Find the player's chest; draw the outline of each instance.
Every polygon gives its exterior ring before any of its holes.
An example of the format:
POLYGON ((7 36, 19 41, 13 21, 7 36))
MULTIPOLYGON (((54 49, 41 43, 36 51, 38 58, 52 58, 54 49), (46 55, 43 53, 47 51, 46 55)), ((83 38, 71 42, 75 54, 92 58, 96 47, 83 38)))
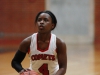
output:
POLYGON ((37 41, 37 48, 43 50, 48 49, 50 44, 50 42, 48 41, 45 42, 37 41))

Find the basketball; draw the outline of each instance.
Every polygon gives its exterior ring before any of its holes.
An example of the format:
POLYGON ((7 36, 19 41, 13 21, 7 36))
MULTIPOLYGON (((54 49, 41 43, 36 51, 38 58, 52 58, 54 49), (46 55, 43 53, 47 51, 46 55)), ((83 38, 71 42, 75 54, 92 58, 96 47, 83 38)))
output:
POLYGON ((38 73, 32 70, 30 71, 24 72, 19 75, 40 75, 38 73))

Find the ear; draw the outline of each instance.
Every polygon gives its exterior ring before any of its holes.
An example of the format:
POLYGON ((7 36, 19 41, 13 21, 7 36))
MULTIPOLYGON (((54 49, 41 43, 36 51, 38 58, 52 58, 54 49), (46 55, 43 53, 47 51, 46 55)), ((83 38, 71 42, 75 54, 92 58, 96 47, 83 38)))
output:
POLYGON ((55 25, 53 23, 51 29, 54 29, 55 25))

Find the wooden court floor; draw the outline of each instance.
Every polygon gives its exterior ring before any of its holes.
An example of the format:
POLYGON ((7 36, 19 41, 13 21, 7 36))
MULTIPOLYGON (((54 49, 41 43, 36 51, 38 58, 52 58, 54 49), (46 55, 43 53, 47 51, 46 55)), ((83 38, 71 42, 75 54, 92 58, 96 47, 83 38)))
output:
MULTIPOLYGON (((67 50, 68 48, 67 53, 68 62, 67 65, 67 70, 66 75, 100 75, 100 45, 67 45, 67 50)), ((11 52, 8 52, 0 53, 0 75, 19 75, 11 66, 11 61, 15 53, 15 51, 11 52)), ((28 54, 25 59, 22 63, 25 68, 29 67, 29 61, 28 54)))

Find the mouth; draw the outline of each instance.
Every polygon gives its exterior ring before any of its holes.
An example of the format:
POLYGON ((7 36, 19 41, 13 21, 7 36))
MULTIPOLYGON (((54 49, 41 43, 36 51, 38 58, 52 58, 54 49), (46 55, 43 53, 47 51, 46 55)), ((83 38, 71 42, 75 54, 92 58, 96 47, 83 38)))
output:
POLYGON ((39 26, 39 29, 42 30, 45 28, 43 26, 39 26))

